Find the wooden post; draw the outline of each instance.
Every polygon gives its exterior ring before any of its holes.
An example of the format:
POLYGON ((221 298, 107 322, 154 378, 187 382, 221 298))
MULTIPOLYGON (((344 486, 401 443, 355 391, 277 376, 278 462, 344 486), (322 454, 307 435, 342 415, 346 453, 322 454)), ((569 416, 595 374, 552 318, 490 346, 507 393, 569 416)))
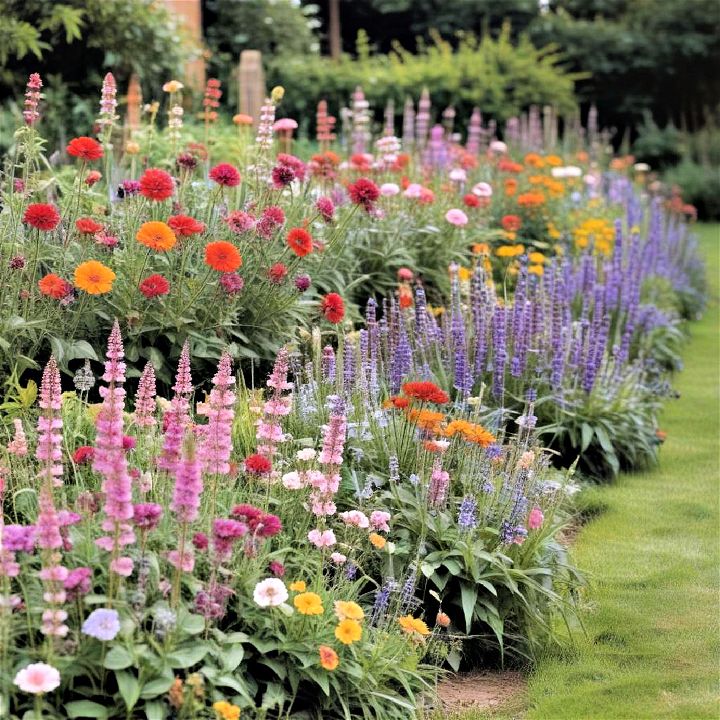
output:
POLYGON ((206 73, 205 60, 202 53, 203 45, 202 15, 201 0, 164 0, 165 5, 170 13, 177 18, 185 31, 188 43, 195 47, 198 55, 185 65, 183 80, 188 87, 201 93, 205 85, 206 73))
POLYGON ((342 44, 340 18, 340 0, 329 0, 329 26, 328 30, 330 55, 333 60, 339 60, 342 52, 342 44))
POLYGON ((138 129, 141 123, 142 101, 142 91, 138 75, 134 72, 130 78, 126 97, 127 105, 127 109, 126 123, 127 127, 130 131, 138 129))
POLYGON ((260 111, 266 96, 266 91, 261 52, 256 50, 243 50, 240 55, 239 74, 239 112, 253 117, 256 125, 259 119, 260 111))

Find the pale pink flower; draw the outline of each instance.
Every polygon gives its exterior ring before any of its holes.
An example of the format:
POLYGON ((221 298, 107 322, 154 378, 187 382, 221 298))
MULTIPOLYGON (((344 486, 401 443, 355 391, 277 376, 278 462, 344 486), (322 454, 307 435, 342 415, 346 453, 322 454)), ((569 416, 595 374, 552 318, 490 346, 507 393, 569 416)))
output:
POLYGON ((400 190, 399 186, 395 183, 385 183, 380 186, 380 192, 381 196, 386 197, 391 197, 399 194, 400 190))
POLYGON ((376 510, 371 513, 370 518, 370 523, 375 530, 379 531, 388 532, 390 528, 388 523, 392 515, 388 512, 376 510))
POLYGON ((13 419, 14 429, 14 436, 12 441, 8 444, 7 449, 8 452, 17 456, 26 456, 28 453, 28 446, 21 419, 17 418, 13 419))
POLYGON ((330 559, 336 564, 340 565, 344 564, 347 560, 347 556, 343 554, 338 552, 331 553, 330 559))
POLYGON ((329 529, 322 531, 318 529, 313 529, 308 534, 308 540, 318 548, 331 547, 336 544, 336 537, 333 531, 329 529))
POLYGON ((34 663, 28 665, 17 673, 13 682, 18 687, 24 692, 32 694, 38 695, 50 692, 56 689, 60 684, 60 672, 54 667, 45 663, 34 663))
POLYGON ((448 210, 444 218, 451 224, 457 227, 461 227, 467 225, 468 221, 467 215, 461 210, 456 208, 451 208, 453 209, 448 210))
POLYGON ((358 510, 353 510, 338 514, 345 524, 362 529, 368 528, 370 524, 368 517, 362 512, 358 510))
POLYGON ((537 529, 541 527, 544 521, 544 515, 542 511, 539 507, 534 506, 531 511, 528 518, 528 527, 533 530, 537 529))
POLYGON ((472 187, 472 193, 477 196, 483 198, 489 198, 493 196, 493 190, 491 185, 485 182, 479 182, 472 187))
POLYGON ((288 598, 288 591, 283 581, 277 578, 269 578, 258 582, 254 589, 253 598, 255 603, 262 608, 272 607, 276 607, 285 603, 288 598))
POLYGON ((314 448, 305 448, 297 451, 296 456, 299 460, 304 461, 310 461, 314 459, 317 454, 314 448))

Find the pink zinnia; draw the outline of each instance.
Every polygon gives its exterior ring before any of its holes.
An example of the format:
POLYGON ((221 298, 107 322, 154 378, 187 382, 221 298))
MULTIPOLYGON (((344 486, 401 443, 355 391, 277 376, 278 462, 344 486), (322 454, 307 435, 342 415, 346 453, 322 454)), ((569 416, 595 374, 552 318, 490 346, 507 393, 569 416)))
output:
POLYGON ((445 216, 446 220, 451 224, 457 227, 461 227, 467 225, 468 221, 467 215, 461 210, 456 208, 448 210, 445 216))
POLYGON ((226 187, 235 187, 239 185, 241 181, 241 176, 237 169, 232 165, 228 163, 220 163, 211 169, 208 176, 219 185, 226 187))

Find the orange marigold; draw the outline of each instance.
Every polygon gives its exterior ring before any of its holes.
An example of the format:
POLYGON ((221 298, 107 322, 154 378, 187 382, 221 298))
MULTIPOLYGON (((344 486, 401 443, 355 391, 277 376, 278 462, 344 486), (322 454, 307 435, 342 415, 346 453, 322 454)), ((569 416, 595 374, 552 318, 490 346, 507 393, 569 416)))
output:
POLYGON ((166 251, 171 249, 176 243, 176 237, 174 232, 166 223, 159 221, 150 221, 143 224, 139 229, 136 236, 138 242, 155 251, 166 251))
POLYGON ((426 409, 418 409, 412 408, 407 411, 407 417, 409 421, 415 424, 422 429, 431 432, 438 432, 440 429, 440 425, 445 419, 444 414, 426 409))
POLYGON ((74 275, 74 280, 75 286, 91 295, 103 294, 109 292, 116 277, 115 273, 109 268, 100 262, 95 260, 89 260, 79 265, 76 269, 74 275))
POLYGON ((225 241, 215 241, 207 244, 205 250, 205 263, 213 269, 219 272, 227 273, 236 271, 242 264, 242 258, 239 251, 232 243, 225 241))

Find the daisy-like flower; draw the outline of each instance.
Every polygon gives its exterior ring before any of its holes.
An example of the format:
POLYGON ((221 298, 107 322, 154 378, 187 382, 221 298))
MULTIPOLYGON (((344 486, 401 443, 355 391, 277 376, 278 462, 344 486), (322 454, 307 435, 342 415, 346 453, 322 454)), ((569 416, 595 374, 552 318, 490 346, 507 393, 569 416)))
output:
POLYGON ((409 615, 398 618, 398 622, 403 630, 405 632, 412 636, 421 638, 431 634, 431 632, 424 621, 418 618, 415 618, 410 615, 409 615))
POLYGON ((315 593, 311 592, 304 592, 295 596, 293 600, 293 604, 300 614, 307 615, 319 615, 323 614, 324 610, 321 597, 315 593))
POLYGON ((242 264, 242 258, 236 247, 231 243, 224 241, 215 241, 207 244, 205 248, 205 263, 214 270, 225 273, 231 273, 237 270, 242 264))
POLYGON ((276 607, 285 603, 289 596, 285 584, 279 578, 268 578, 256 584, 253 594, 254 602, 261 608, 276 607))
POLYGON ((153 250, 160 252, 169 250, 176 244, 177 239, 172 229, 166 223, 159 221, 151 221, 143 223, 136 234, 136 240, 141 244, 153 250))
POLYGON ((352 601, 343 601, 339 600, 334 603, 334 610, 337 617, 340 621, 348 619, 358 621, 364 620, 365 615, 361 607, 356 603, 352 601))
POLYGON ((106 293, 111 291, 116 275, 112 270, 100 262, 95 260, 90 260, 79 264, 74 273, 74 282, 75 286, 91 295, 97 295, 106 293))
POLYGON ((362 638, 362 627, 358 621, 350 619, 344 619, 339 622, 335 629, 335 636, 342 644, 350 645, 358 641, 362 638))
POLYGON ((82 136, 71 140, 66 149, 69 155, 79 158, 87 162, 97 160, 103 157, 103 148, 97 141, 89 137, 82 136))

